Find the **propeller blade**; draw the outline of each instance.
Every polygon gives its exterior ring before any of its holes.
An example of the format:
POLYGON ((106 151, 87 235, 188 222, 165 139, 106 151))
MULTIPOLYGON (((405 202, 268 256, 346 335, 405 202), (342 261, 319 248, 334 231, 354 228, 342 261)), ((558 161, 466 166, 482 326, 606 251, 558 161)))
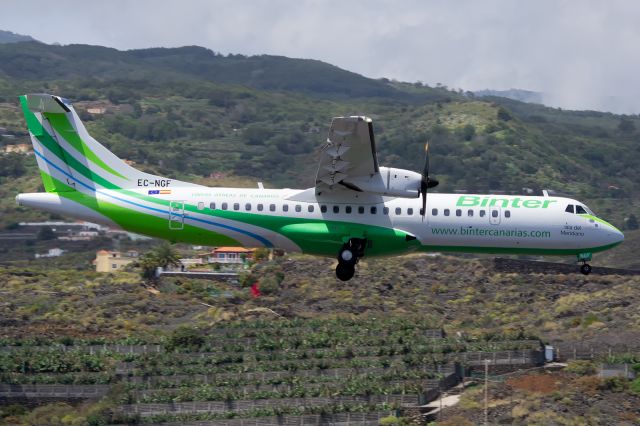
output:
POLYGON ((429 145, 428 141, 425 145, 425 158, 420 188, 420 192, 422 197, 422 207, 421 211, 422 215, 422 220, 424 221, 426 214, 426 210, 427 192, 429 185, 429 145))
POLYGON ((424 177, 428 177, 429 173, 429 144, 428 141, 425 145, 425 159, 422 176, 424 180, 424 177))

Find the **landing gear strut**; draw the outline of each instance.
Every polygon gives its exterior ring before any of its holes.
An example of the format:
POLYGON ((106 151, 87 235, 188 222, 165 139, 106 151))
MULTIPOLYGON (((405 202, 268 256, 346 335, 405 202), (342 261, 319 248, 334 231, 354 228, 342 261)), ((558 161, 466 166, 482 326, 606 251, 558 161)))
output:
POLYGON ((579 254, 578 255, 578 261, 583 263, 580 267, 580 272, 585 275, 589 275, 592 271, 592 267, 586 262, 591 261, 592 257, 592 253, 581 253, 579 254))
POLYGON ((342 246, 337 256, 338 262, 336 269, 336 277, 342 281, 347 281, 351 279, 355 272, 355 265, 357 264, 360 257, 364 256, 364 250, 366 246, 367 239, 352 238, 342 246))

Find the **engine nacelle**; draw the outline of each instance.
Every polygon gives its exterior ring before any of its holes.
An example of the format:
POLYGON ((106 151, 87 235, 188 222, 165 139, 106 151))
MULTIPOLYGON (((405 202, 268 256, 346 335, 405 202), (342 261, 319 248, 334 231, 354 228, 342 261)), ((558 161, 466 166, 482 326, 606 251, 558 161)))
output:
POLYGON ((355 188, 363 191, 383 195, 407 198, 417 198, 420 194, 420 189, 422 178, 421 174, 409 170, 383 167, 379 167, 379 172, 367 177, 346 178, 342 181, 348 186, 351 185, 355 188))

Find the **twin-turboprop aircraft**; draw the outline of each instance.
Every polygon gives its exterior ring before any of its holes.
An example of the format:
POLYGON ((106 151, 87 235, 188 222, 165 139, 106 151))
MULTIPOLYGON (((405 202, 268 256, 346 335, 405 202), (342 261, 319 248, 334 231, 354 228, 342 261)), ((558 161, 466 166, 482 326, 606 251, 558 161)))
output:
POLYGON ((322 150, 314 188, 305 189, 276 189, 212 188, 148 174, 130 167, 89 135, 69 101, 49 94, 30 94, 20 98, 46 193, 20 193, 16 199, 19 204, 177 242, 207 245, 234 245, 275 248, 337 258, 336 276, 345 282, 353 277, 358 260, 364 256, 386 256, 414 252, 466 252, 577 256, 582 274, 589 274, 592 253, 609 249, 621 243, 625 237, 618 229, 596 216, 581 202, 567 198, 544 196, 467 195, 433 193, 427 198, 428 189, 437 185, 437 181, 429 177, 428 148, 423 173, 384 167, 378 165, 371 119, 363 116, 333 118, 327 141, 322 150))

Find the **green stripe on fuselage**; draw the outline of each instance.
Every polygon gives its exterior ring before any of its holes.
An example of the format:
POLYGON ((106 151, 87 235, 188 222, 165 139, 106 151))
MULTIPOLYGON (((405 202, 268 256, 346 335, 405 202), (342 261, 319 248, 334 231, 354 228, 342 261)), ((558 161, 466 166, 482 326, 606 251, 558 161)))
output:
POLYGON ((417 249, 420 245, 419 241, 412 239, 407 240, 407 233, 390 227, 379 226, 356 223, 271 215, 265 215, 224 210, 212 210, 207 208, 203 210, 197 210, 190 205, 189 210, 248 224, 270 230, 283 236, 292 241, 301 248, 304 253, 326 256, 335 256, 343 244, 351 238, 366 238, 371 243, 366 250, 367 256, 388 255, 402 254, 417 249))
MULTIPOLYGON (((219 245, 230 246, 241 246, 238 241, 230 237, 209 230, 186 224, 182 230, 169 230, 169 214, 167 210, 167 219, 129 209, 113 203, 100 200, 68 187, 70 191, 57 194, 62 197, 78 203, 95 211, 110 219, 124 229, 128 231, 177 242, 183 242, 213 246, 219 245)), ((50 176, 56 185, 65 186, 65 184, 50 176)))
POLYGON ((616 227, 602 219, 601 219, 594 215, 588 214, 579 214, 580 217, 585 217, 583 218, 594 220, 592 221, 598 222, 607 226, 619 232, 619 231, 616 227))

